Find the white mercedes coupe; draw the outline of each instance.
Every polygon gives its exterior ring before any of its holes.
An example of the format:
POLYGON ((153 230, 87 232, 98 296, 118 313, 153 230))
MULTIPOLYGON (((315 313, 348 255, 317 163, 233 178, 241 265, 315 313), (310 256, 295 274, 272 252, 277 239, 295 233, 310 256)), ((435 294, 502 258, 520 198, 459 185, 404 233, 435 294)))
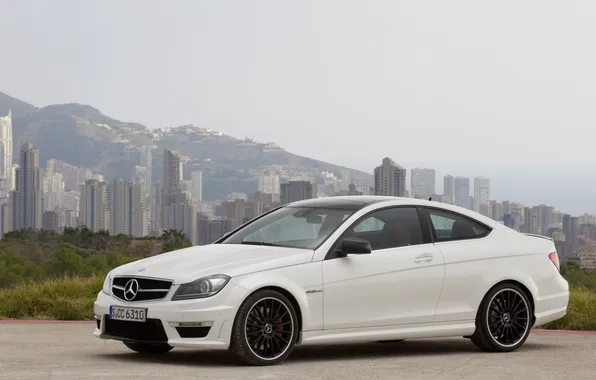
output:
POLYGON ((563 317, 567 311, 569 295, 568 283, 560 274, 559 260, 553 240, 543 236, 523 234, 470 210, 437 202, 408 198, 369 196, 340 196, 300 201, 281 206, 248 222, 212 244, 181 249, 120 266, 108 274, 94 304, 96 319, 95 337, 120 341, 136 352, 151 354, 166 353, 174 347, 214 349, 228 349, 249 365, 271 365, 285 361, 296 346, 459 336, 469 338, 481 351, 508 352, 518 349, 526 340, 532 328, 563 317))

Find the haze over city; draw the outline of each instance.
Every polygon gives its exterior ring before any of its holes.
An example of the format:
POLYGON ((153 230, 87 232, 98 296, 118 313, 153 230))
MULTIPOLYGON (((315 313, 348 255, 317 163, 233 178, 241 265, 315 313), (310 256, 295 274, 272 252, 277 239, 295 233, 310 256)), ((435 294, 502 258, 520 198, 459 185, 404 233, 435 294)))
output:
POLYGON ((351 3, 341 1, 261 2, 215 2, 181 1, 170 3, 102 1, 98 3, 71 1, 5 1, 0 8, 5 17, 0 25, 0 90, 38 106, 72 102, 90 104, 112 117, 157 128, 189 124, 208 127, 241 138, 248 136, 260 141, 274 141, 291 152, 369 172, 387 155, 406 168, 427 167, 437 169, 437 192, 442 192, 442 175, 491 178, 491 198, 531 204, 550 204, 567 213, 596 212, 593 191, 594 185, 593 113, 589 111, 596 95, 591 92, 596 77, 592 69, 596 57, 590 48, 596 35, 593 19, 596 4, 589 1, 506 1, 489 5, 472 1, 432 2, 383 1, 351 3))

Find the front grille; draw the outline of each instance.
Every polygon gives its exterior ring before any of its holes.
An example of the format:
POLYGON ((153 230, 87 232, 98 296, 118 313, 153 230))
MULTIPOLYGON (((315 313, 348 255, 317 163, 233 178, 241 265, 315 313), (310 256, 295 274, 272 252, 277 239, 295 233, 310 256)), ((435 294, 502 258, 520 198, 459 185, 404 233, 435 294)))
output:
POLYGON ((176 329, 181 338, 203 338, 207 336, 209 332, 211 327, 209 326, 203 326, 201 327, 176 327, 176 329))
POLYGON ((116 337, 125 338, 133 340, 149 342, 167 342, 168 339, 161 322, 159 319, 147 319, 146 322, 135 322, 115 320, 106 316, 104 320, 104 333, 116 337))
POLYGON ((112 286, 112 292, 114 296, 125 301, 131 302, 135 302, 164 299, 172 285, 172 281, 168 280, 161 280, 136 277, 115 277, 112 286), (128 292, 125 297, 126 286, 131 280, 135 280, 139 286, 132 289, 136 292, 128 292))

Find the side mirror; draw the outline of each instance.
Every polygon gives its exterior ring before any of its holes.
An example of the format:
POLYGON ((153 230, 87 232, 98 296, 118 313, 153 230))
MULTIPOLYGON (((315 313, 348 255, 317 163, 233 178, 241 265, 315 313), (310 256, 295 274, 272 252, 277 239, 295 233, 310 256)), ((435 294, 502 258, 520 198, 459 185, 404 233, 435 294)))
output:
POLYGON ((343 255, 354 254, 370 254, 372 251, 372 249, 369 241, 361 239, 355 238, 344 238, 341 243, 340 250, 343 255))

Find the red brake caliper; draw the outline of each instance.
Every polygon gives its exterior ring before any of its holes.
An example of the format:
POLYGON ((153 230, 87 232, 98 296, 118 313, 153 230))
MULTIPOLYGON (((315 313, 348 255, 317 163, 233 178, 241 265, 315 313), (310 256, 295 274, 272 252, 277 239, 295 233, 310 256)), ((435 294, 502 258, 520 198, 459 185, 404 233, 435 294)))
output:
POLYGON ((276 316, 276 325, 277 323, 276 329, 276 333, 277 341, 279 344, 279 341, 282 335, 283 326, 282 325, 282 320, 280 315, 279 312, 276 316))

